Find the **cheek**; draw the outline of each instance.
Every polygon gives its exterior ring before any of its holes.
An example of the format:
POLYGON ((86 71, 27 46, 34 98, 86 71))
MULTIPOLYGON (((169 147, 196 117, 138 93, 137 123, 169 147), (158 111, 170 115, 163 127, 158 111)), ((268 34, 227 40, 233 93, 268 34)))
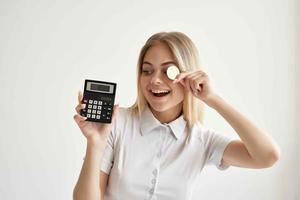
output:
POLYGON ((183 100, 184 98, 184 87, 181 85, 177 85, 173 87, 173 94, 179 99, 183 100))
POLYGON ((143 94, 146 89, 147 84, 147 80, 146 79, 141 77, 140 80, 140 85, 141 89, 143 92, 143 94))

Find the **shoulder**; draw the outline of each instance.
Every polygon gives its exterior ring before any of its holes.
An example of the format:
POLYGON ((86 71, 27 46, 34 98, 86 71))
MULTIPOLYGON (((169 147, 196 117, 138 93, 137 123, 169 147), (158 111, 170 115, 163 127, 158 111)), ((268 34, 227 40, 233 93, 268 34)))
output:
POLYGON ((190 129, 190 132, 192 136, 198 138, 200 141, 205 143, 206 142, 213 138, 214 136, 218 135, 217 131, 214 130, 204 125, 200 122, 197 122, 193 124, 190 129))
POLYGON ((112 123, 113 127, 113 129, 118 130, 123 129, 128 125, 134 123, 137 119, 137 115, 135 111, 131 108, 125 107, 119 107, 118 110, 117 115, 115 119, 112 123))
POLYGON ((203 137, 203 135, 206 135, 209 131, 209 129, 205 126, 199 122, 197 122, 193 124, 190 128, 190 130, 191 134, 192 134, 197 137, 203 137))
POLYGON ((132 108, 128 107, 120 107, 117 114, 116 121, 117 123, 121 123, 125 121, 131 120, 135 120, 136 116, 136 114, 134 110, 132 108))

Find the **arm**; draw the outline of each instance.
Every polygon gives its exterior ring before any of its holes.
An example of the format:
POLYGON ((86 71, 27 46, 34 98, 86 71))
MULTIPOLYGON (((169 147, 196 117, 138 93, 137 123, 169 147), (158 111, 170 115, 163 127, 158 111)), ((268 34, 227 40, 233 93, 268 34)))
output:
MULTIPOLYGON (((75 187, 73 191, 73 200, 103 200, 108 178, 108 175, 103 172, 100 172, 100 168, 102 159, 107 143, 107 138, 111 131, 111 124, 102 123, 98 123, 86 121, 86 117, 82 117, 80 114, 81 109, 85 108, 87 106, 82 102, 83 96, 82 92, 78 92, 78 104, 75 109, 77 113, 74 117, 75 122, 77 123, 80 129, 87 140, 87 147, 86 154, 79 178, 75 187)), ((113 113, 112 118, 112 122, 116 118, 118 110, 118 105, 114 105, 113 113)))
POLYGON ((104 193, 106 188, 107 179, 108 175, 100 171, 99 167, 101 163, 102 158, 106 144, 102 143, 96 144, 90 143, 92 142, 87 142, 87 147, 85 159, 83 164, 79 178, 73 192, 73 200, 103 200, 104 193))
POLYGON ((252 168, 263 168, 272 166, 279 158, 280 152, 278 147, 269 135, 257 127, 247 118, 236 110, 213 91, 208 75, 203 70, 199 70, 194 72, 184 72, 178 75, 177 76, 173 83, 179 83, 195 97, 201 100, 214 109, 230 124, 237 133, 241 140, 236 140, 229 143, 224 152, 222 162, 231 165, 252 168))
POLYGON ((224 152, 223 157, 223 162, 230 165, 242 167, 255 168, 262 168, 271 166, 279 159, 280 151, 278 147, 269 135, 262 130, 256 127, 252 122, 226 102, 218 95, 212 95, 205 103, 209 106, 214 109, 229 123, 239 136, 241 140, 235 140, 228 144, 224 152))

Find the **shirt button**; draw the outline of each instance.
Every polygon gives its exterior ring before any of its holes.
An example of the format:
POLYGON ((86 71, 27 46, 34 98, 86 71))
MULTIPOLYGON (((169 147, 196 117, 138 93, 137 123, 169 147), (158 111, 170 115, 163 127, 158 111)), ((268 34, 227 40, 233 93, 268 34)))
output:
POLYGON ((155 184, 156 183, 156 179, 152 179, 151 183, 152 181, 152 184, 155 184))
POLYGON ((158 171, 157 170, 156 168, 153 172, 153 173, 156 177, 158 171))
POLYGON ((154 193, 154 189, 153 188, 148 192, 152 195, 154 193))
POLYGON ((157 155, 158 159, 159 158, 161 157, 161 153, 160 151, 157 155))

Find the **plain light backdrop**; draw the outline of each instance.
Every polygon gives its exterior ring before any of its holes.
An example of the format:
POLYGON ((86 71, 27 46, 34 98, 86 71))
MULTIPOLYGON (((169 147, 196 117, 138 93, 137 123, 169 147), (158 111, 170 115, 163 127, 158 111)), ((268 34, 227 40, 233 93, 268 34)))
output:
MULTIPOLYGON (((300 109, 299 42, 299 0, 255 0, 241 1, 237 0, 163 1, 154 0, 150 1, 135 0, 129 1, 53 1, 32 1, 0 0, 0 103, 1 107, 0 124, 0 200, 59 200, 72 199, 72 191, 80 172, 86 147, 86 140, 73 120, 78 90, 82 90, 85 78, 117 82, 116 102, 125 107, 134 103, 136 96, 136 66, 139 50, 151 34, 162 31, 180 31, 188 35, 195 43, 199 49, 202 66, 211 78, 214 89, 227 101, 272 136, 280 145, 282 153, 281 159, 271 168, 259 170, 232 167, 225 171, 220 171, 212 166, 205 167, 195 188, 193 199, 225 200, 300 200, 299 169, 300 109)), ((216 111, 206 107, 205 125, 233 137, 238 137, 236 133, 216 111)))

